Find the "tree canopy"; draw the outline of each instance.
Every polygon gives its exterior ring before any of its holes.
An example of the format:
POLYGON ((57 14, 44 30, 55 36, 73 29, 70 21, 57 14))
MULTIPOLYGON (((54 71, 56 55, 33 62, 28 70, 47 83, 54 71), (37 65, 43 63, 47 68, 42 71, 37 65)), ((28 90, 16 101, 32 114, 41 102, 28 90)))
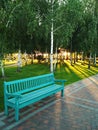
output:
POLYGON ((96 0, 44 0, 1 0, 0 3, 0 44, 1 52, 13 52, 19 49, 24 52, 25 50, 29 53, 33 52, 34 50, 38 50, 42 52, 46 51, 50 52, 50 46, 51 46, 50 42, 51 38, 50 39, 51 31, 51 21, 53 18, 54 44, 54 52, 56 46, 59 47, 63 47, 72 51, 85 51, 87 54, 90 50, 93 53, 98 51, 97 49, 98 47, 98 1, 96 0), (52 10, 52 6, 53 8, 53 13, 52 10), (53 4, 51 7, 51 3, 53 4))

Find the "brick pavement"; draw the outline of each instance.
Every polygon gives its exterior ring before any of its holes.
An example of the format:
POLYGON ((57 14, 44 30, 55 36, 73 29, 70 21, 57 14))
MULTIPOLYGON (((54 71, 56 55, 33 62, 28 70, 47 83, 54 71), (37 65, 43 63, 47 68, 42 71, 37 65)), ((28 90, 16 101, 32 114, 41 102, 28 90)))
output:
POLYGON ((20 111, 20 120, 17 122, 15 122, 14 117, 14 111, 12 110, 10 110, 10 114, 7 118, 4 114, 5 113, 0 113, 0 130, 46 130, 98 130, 98 75, 94 75, 89 78, 85 79, 82 80, 66 86, 65 91, 65 95, 62 99, 59 92, 58 94, 57 94, 40 101, 41 102, 36 103, 25 108, 20 111))

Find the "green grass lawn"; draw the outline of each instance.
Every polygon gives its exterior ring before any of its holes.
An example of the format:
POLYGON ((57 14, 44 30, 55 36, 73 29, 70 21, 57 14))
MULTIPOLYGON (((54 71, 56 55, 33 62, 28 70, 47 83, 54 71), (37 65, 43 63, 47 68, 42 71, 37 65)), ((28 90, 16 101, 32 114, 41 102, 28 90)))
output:
MULTIPOLYGON (((35 76, 37 76, 43 74, 50 73, 50 66, 46 64, 32 64, 30 65, 24 66, 21 68, 21 72, 17 72, 17 67, 5 67, 5 79, 1 78, 0 81, 0 111, 4 111, 4 107, 3 103, 4 105, 3 90, 3 84, 4 80, 7 81, 8 81, 24 78, 35 76)), ((66 61, 68 62, 64 62, 66 63, 59 65, 61 64, 58 64, 56 70, 54 72, 55 78, 60 79, 66 79, 67 81, 65 85, 65 86, 72 83, 82 79, 98 73, 98 67, 92 67, 92 65, 90 69, 89 70, 87 65, 81 65, 81 63, 77 63, 72 66, 71 67, 70 62, 66 61)))

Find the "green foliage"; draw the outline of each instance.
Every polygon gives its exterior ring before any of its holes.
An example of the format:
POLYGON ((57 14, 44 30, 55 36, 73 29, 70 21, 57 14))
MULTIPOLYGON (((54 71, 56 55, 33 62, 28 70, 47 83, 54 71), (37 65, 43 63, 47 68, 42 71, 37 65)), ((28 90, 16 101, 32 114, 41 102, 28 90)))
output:
POLYGON ((92 51, 94 51, 97 45, 98 37, 98 7, 97 9, 98 4, 97 0, 65 0, 60 1, 58 0, 53 0, 53 4, 52 1, 48 0, 20 0, 13 0, 15 1, 9 0, 1 0, 0 3, 0 34, 0 48, 2 48, 3 52, 13 52, 19 49, 19 47, 22 51, 26 51, 25 50, 30 53, 34 50, 38 50, 44 52, 45 52, 46 49, 49 53, 50 51, 50 45, 51 21, 53 18, 54 30, 54 49, 58 44, 58 48, 60 46, 70 49, 70 47, 72 51, 86 51, 91 49, 92 47, 92 51), (52 9, 52 5, 53 7, 53 12, 52 9))

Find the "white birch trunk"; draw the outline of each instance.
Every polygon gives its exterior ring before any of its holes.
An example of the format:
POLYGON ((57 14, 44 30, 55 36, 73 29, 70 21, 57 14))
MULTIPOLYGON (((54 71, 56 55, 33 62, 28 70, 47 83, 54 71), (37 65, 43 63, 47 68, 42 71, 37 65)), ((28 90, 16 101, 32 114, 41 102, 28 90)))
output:
MULTIPOLYGON (((50 59, 50 71, 53 72, 53 17, 51 20, 51 46, 50 59)), ((53 13, 53 0, 51 1, 52 7, 52 15, 53 13)))
POLYGON ((22 66, 22 62, 21 55, 21 51, 19 49, 18 56, 17 67, 17 71, 20 71, 22 66))
POLYGON ((3 61, 1 59, 1 67, 2 77, 5 77, 4 68, 3 61))
POLYGON ((91 63, 91 51, 90 54, 88 64, 88 69, 90 69, 91 63))
POLYGON ((55 58, 54 67, 54 71, 56 69, 57 61, 57 48, 56 46, 55 58))
POLYGON ((53 72, 53 20, 52 20, 51 33, 51 47, 50 60, 50 71, 53 72))
POLYGON ((27 65, 27 55, 26 50, 24 54, 25 58, 25 65, 27 65))

